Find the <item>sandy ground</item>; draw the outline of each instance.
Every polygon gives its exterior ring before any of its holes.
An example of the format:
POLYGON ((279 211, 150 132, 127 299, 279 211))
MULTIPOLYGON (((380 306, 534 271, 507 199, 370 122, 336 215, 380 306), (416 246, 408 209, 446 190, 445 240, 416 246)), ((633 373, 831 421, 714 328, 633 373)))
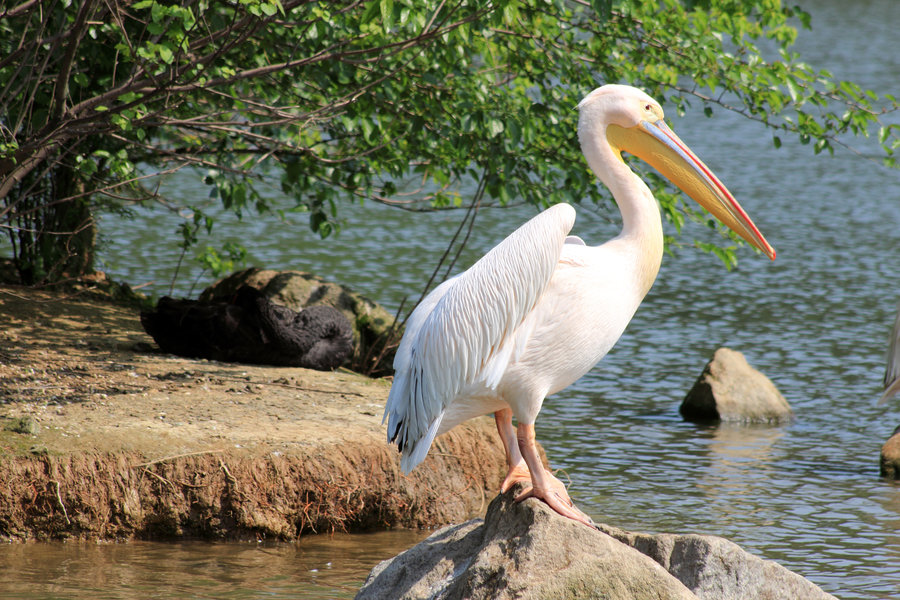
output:
POLYGON ((399 473, 396 450, 385 442, 381 418, 390 380, 372 380, 348 371, 322 372, 286 367, 263 367, 179 358, 159 353, 140 325, 138 310, 99 299, 87 293, 56 293, 13 286, 0 286, 0 535, 9 539, 140 537, 294 537, 307 531, 395 526, 428 527, 460 520, 480 511, 494 493, 502 475, 502 451, 489 419, 479 419, 439 439, 428 460, 408 478, 399 473))
POLYGON ((285 451, 297 446, 320 445, 356 439, 365 432, 378 428, 390 381, 366 379, 349 372, 321 372, 302 369, 231 364, 181 358, 158 353, 140 325, 137 310, 82 297, 62 296, 22 289, 0 288, 0 401, 5 419, 32 418, 35 434, 32 445, 53 452, 117 449, 164 456, 215 449, 245 448, 253 452, 285 451))

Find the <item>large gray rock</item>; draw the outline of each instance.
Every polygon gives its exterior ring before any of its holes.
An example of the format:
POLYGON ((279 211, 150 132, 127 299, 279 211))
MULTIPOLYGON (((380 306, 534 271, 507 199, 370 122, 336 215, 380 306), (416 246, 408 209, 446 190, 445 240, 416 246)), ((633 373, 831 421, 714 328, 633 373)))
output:
POLYGON ((530 499, 518 504, 512 501, 518 487, 492 501, 484 520, 478 519, 439 530, 417 546, 376 566, 355 598, 359 600, 373 599, 496 600, 516 599, 529 600, 601 599, 608 600, 675 599, 744 600, 836 600, 812 583, 773 562, 750 555, 729 541, 711 536, 634 534, 603 525, 596 530, 558 515, 540 501, 530 499))
POLYGON ((772 561, 762 559, 743 550, 736 544, 726 539, 714 536, 687 534, 656 534, 632 533, 605 525, 598 525, 599 529, 652 558, 692 591, 699 599, 724 600, 836 599, 808 580, 772 561))
POLYGON ((730 421, 760 423, 768 423, 791 420, 793 413, 788 403, 772 382, 764 375, 749 365, 742 353, 723 347, 717 350, 681 404, 679 411, 684 419, 690 421, 730 421))

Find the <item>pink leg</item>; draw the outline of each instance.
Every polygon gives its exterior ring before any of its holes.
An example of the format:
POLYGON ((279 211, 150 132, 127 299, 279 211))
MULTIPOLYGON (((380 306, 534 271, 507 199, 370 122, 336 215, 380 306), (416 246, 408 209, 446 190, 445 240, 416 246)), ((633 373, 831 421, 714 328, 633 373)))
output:
POLYGON ((517 430, 518 443, 521 454, 529 469, 533 486, 514 499, 518 502, 530 497, 534 497, 542 500, 555 511, 564 516, 593 527, 593 522, 588 516, 575 507, 568 495, 563 484, 544 468, 536 448, 534 426, 520 423, 517 430))
POLYGON ((519 450, 515 429, 512 425, 512 411, 509 407, 494 413, 497 429, 504 446, 508 468, 507 474, 501 485, 500 492, 504 493, 517 482, 523 482, 531 484, 531 479, 529 470, 519 450))

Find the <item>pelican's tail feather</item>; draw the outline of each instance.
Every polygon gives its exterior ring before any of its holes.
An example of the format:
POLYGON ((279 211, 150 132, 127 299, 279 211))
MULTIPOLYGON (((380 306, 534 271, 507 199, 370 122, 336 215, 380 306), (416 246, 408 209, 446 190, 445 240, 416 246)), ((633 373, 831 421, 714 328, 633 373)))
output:
POLYGON ((440 427, 444 414, 442 411, 433 422, 424 436, 412 442, 403 449, 401 460, 401 468, 404 474, 409 474, 413 468, 414 468, 424 460, 440 427))

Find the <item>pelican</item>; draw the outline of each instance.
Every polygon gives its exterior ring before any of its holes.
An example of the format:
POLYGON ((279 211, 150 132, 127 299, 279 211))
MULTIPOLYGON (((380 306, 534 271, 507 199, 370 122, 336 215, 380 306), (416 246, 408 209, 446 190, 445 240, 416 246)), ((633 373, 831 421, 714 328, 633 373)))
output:
POLYGON ((900 305, 898 305, 898 312, 893 325, 889 340, 884 381, 884 391, 877 404, 882 404, 895 395, 900 391, 900 305))
POLYGON ((423 299, 410 316, 394 362, 395 374, 384 414, 389 442, 395 442, 401 452, 401 469, 407 474, 424 459, 436 436, 471 418, 492 413, 504 447, 508 470, 500 488, 503 493, 518 481, 532 484, 515 499, 538 498, 562 515, 592 525, 591 519, 575 507, 562 483, 543 467, 536 447, 534 424, 545 397, 569 386, 592 368, 614 346, 656 278, 663 256, 663 234, 660 211, 647 185, 622 161, 622 150, 643 159, 743 238, 774 260, 775 252, 725 186, 667 126, 660 105, 643 91, 624 85, 605 85, 589 93, 579 104, 578 138, 589 167, 611 191, 622 214, 622 233, 600 246, 587 246, 580 238, 568 235, 575 221, 575 210, 565 203, 552 206, 525 223, 462 273, 444 282, 423 299))

